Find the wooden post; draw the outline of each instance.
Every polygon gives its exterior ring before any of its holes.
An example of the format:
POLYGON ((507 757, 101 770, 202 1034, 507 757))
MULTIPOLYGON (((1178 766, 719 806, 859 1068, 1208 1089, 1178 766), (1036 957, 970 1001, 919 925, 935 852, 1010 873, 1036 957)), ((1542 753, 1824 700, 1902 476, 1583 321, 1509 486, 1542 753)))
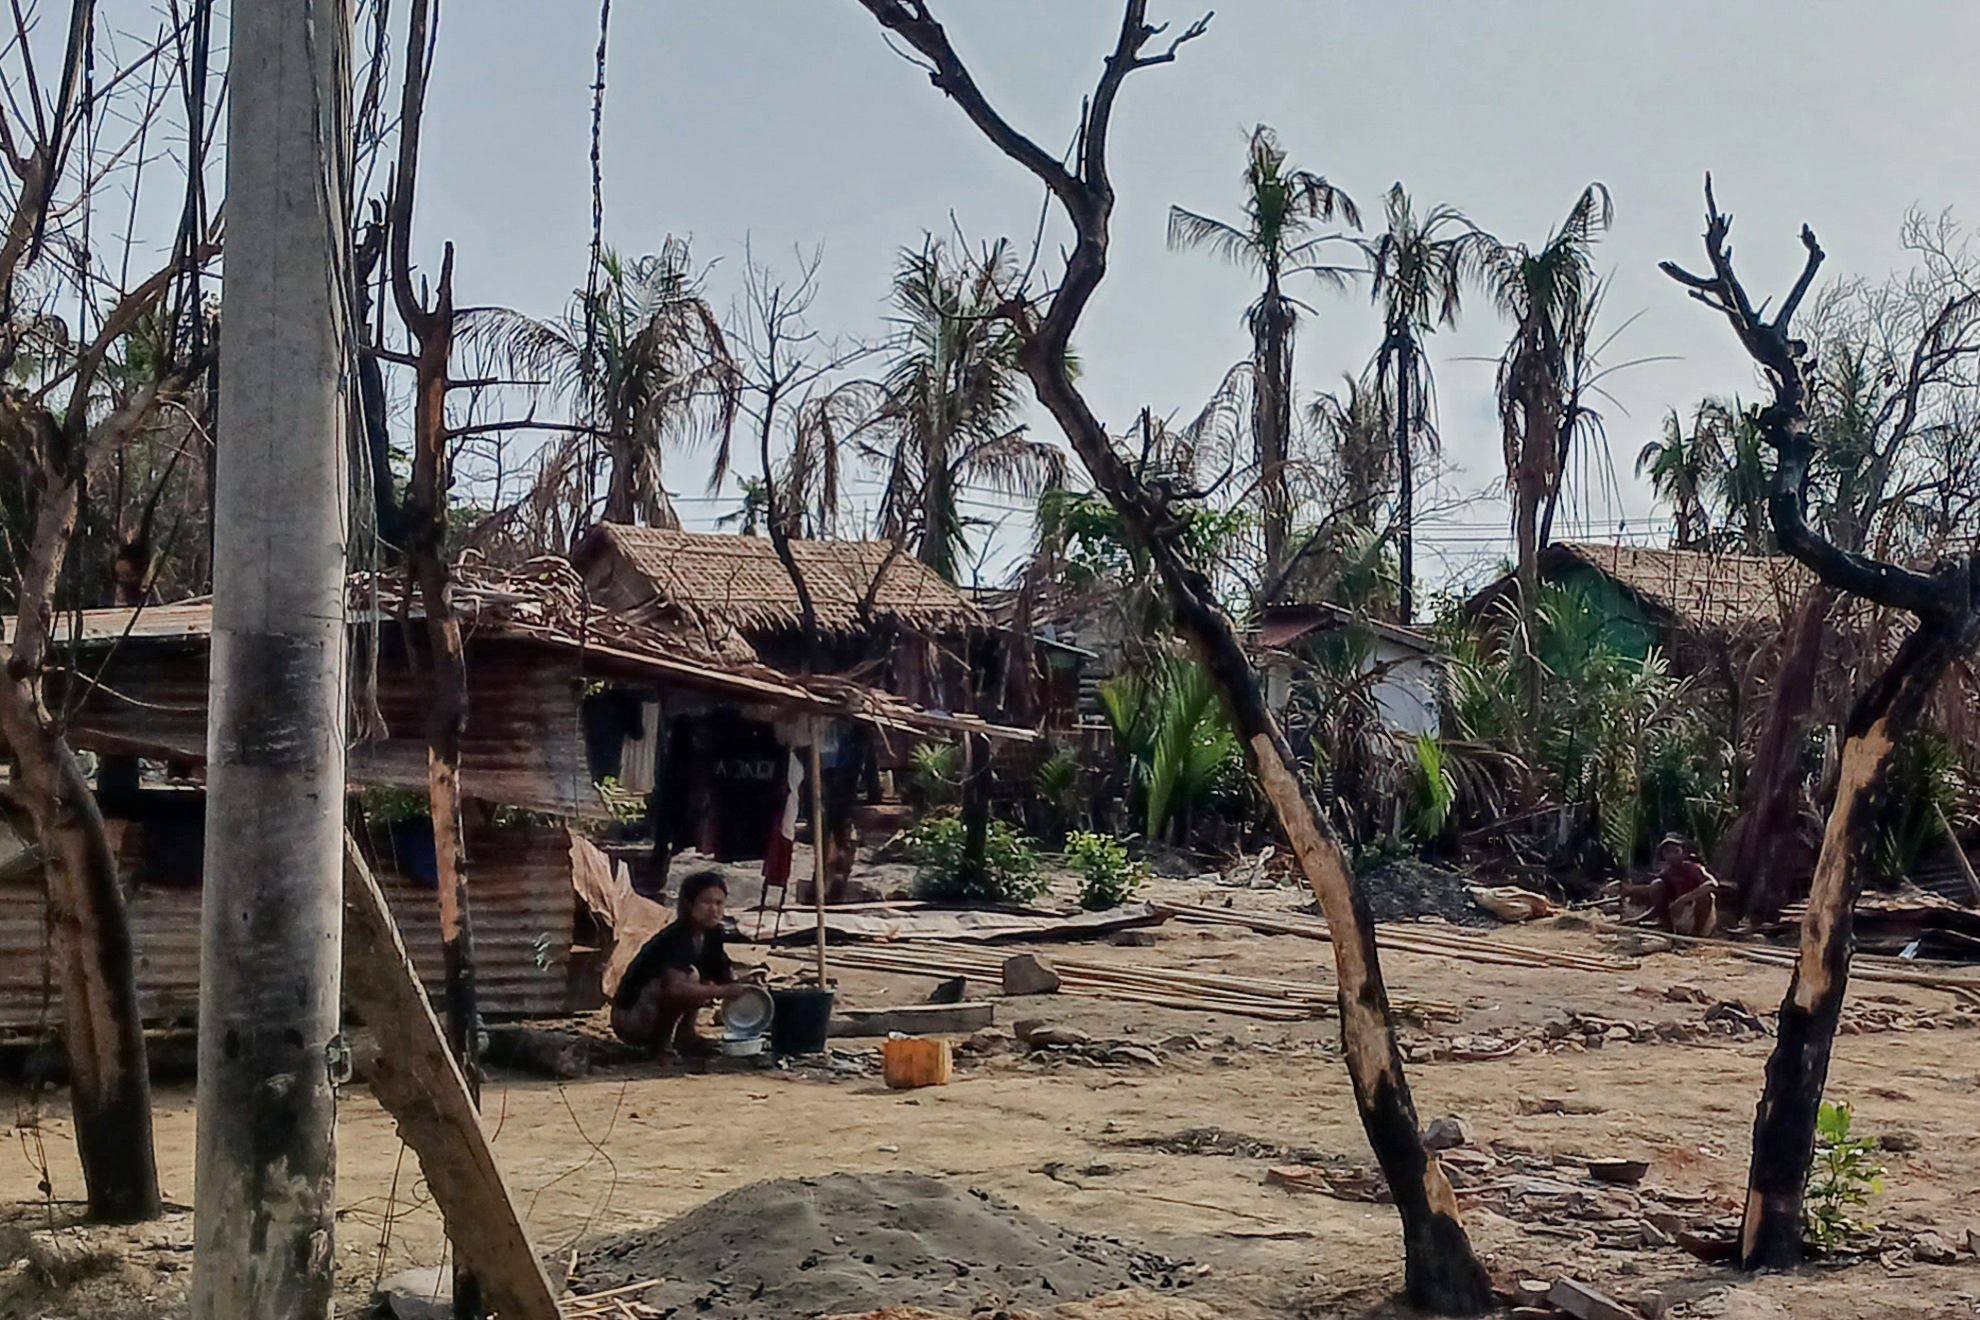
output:
POLYGON ((392 1044, 380 1053, 370 1083, 373 1093, 398 1124, 400 1135, 414 1152, 444 1218, 446 1235, 492 1311, 506 1320, 558 1320, 558 1304, 497 1167, 467 1081, 428 1002, 382 892, 350 836, 344 838, 345 959, 352 972, 344 981, 350 1003, 377 1037, 392 1044))
POLYGON ((826 872, 824 851, 826 827, 822 770, 821 742, 825 726, 822 719, 815 717, 810 722, 809 772, 811 788, 812 839, 815 917, 816 921, 816 970, 820 989, 827 987, 827 933, 825 919, 825 898, 826 872))
POLYGON ((223 288, 225 428, 219 436, 214 502, 215 566, 198 1034, 195 1254, 190 1314, 197 1320, 330 1315, 334 1292, 335 1094, 330 1064, 339 1027, 340 852, 343 833, 346 701, 347 408, 354 394, 348 225, 349 3, 325 0, 309 5, 248 3, 232 7, 227 184, 227 277, 223 288))

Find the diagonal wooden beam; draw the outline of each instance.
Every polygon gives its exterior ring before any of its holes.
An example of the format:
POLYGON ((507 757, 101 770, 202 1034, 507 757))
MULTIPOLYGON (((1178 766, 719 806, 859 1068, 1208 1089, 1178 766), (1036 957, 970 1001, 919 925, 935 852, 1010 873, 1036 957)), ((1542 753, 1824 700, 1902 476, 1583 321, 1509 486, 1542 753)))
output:
POLYGON ((444 1219, 447 1236, 481 1288, 486 1304, 506 1320, 559 1320, 558 1304, 504 1183, 463 1076, 423 990, 381 889, 348 833, 345 838, 345 993, 349 1004, 387 1047, 381 1051, 369 1086, 415 1154, 444 1219))

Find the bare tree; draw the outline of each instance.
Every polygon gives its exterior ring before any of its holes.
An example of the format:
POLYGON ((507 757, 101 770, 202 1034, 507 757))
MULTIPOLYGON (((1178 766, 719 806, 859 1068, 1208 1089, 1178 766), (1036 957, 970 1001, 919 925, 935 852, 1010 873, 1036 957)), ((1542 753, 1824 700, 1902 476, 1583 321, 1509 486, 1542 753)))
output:
MULTIPOLYGON (((90 148, 90 129, 117 88, 137 88, 136 71, 150 67, 169 85, 171 41, 163 38, 128 66, 93 73, 98 37, 95 4, 79 0, 70 5, 58 76, 46 79, 26 17, 17 6, 5 77, 14 96, 0 112, 0 149, 13 182, 0 238, 0 362, 19 383, 0 392, 0 440, 27 481, 27 522, 14 556, 17 616, 13 640, 0 648, 0 735, 13 759, 15 792, 30 819, 44 860, 56 979, 61 988, 76 1137, 92 1216, 125 1221, 152 1217, 160 1207, 152 1140, 149 1086, 127 912, 105 826, 89 782, 64 733, 62 704, 50 686, 63 672, 56 655, 58 587, 69 564, 90 479, 193 387, 205 359, 170 333, 160 337, 161 352, 131 361, 127 341, 217 249, 209 231, 182 232, 170 263, 136 283, 110 276, 88 236, 94 191, 114 163, 132 153, 130 169, 141 170, 146 159, 137 142, 153 121, 160 101, 147 91, 125 108, 137 126, 131 145, 99 158, 90 148), (64 304, 60 253, 72 256, 74 284, 64 304), (74 315, 75 335, 59 314, 64 306, 74 315)), ((201 142, 195 135, 187 169, 201 169, 201 142)))
POLYGON ((1734 269, 1729 237, 1732 218, 1718 209, 1708 175, 1704 243, 1710 274, 1699 275, 1667 261, 1662 270, 1726 319, 1767 380, 1774 398, 1759 418, 1763 436, 1777 457, 1768 509, 1779 544, 1835 591, 1914 616, 1917 622, 1886 668, 1856 701, 1846 723, 1839 781, 1815 870, 1796 968, 1780 1011, 1778 1032, 1756 1121, 1740 1256, 1747 1269, 1797 1264, 1803 1255, 1803 1194, 1813 1154, 1817 1115, 1847 984, 1855 904, 1873 848, 1876 814, 1898 744, 1914 725, 1943 675, 1980 643, 1980 552, 1944 561, 1925 572, 1845 548, 1810 522, 1808 504, 1811 472, 1824 453, 1811 421, 1810 396, 1817 365, 1809 344, 1792 333, 1793 320, 1825 256, 1810 227, 1800 233, 1806 256, 1800 276, 1770 316, 1753 304, 1734 269))
POLYGON ((1110 130, 1120 90, 1130 74, 1174 61, 1181 47, 1207 31, 1207 17, 1162 42, 1165 27, 1148 23, 1146 0, 1126 0, 1117 39, 1082 113, 1069 162, 1060 159, 1015 128, 988 100, 924 0, 860 0, 874 19, 915 53, 937 90, 953 100, 990 143, 1044 184, 1072 227, 1073 240, 1057 289, 1041 303, 1019 294, 1007 304, 1021 335, 1019 358, 1038 396, 1157 569, 1178 623, 1224 696, 1249 760, 1333 929, 1345 1052, 1363 1125, 1392 1192, 1403 1226, 1407 1293, 1416 1305, 1445 1314, 1475 1314, 1493 1305, 1489 1280, 1464 1231, 1456 1199, 1441 1168, 1424 1146, 1394 1032, 1369 909, 1269 709, 1234 626, 1215 600, 1206 575, 1185 556, 1178 541, 1190 515, 1168 489, 1145 485, 1116 449, 1068 371, 1068 346, 1080 317, 1104 278, 1115 197, 1107 159, 1110 130))

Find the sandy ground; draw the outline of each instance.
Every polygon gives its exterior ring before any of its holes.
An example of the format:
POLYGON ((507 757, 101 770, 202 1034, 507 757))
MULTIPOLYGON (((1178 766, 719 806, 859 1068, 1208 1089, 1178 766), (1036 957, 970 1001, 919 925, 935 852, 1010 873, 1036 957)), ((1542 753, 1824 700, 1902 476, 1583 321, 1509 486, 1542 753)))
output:
MULTIPOLYGON (((991 1192, 1046 1220, 1190 1260, 1203 1267, 1187 1296, 1233 1318, 1389 1315, 1401 1273, 1393 1211, 1266 1184, 1269 1155, 1169 1152, 1152 1143, 1204 1127, 1361 1166, 1369 1160, 1329 1021, 1280 1024, 1057 995, 998 1003, 999 1023, 1027 1018, 1162 1049, 1162 1066, 1107 1066, 1010 1052, 967 1062, 950 1087, 895 1094, 867 1073, 814 1070, 684 1074, 639 1064, 563 1084, 498 1075, 485 1093, 488 1128, 536 1242, 561 1260, 580 1243, 661 1222, 732 1189, 768 1178, 909 1170, 991 1192)), ((1460 1115, 1471 1130, 1470 1149, 1530 1165, 1591 1154, 1643 1157, 1652 1167, 1643 1187, 1701 1215, 1736 1208, 1769 1038, 1706 1020, 1728 1001, 1768 1017, 1788 974, 1715 951, 1654 953, 1621 973, 1494 967, 1405 953, 1384 957, 1392 990, 1456 1006, 1459 1019, 1404 1028, 1421 1115, 1460 1115)), ((1488 1196, 1473 1196, 1467 1224, 1497 1274, 1507 1280, 1575 1275, 1629 1303, 1679 1316, 1980 1316, 1980 1265, 1968 1250, 1948 1266, 1914 1262, 1909 1242, 1928 1228, 1956 1245, 1980 1225, 1980 1039, 1975 1016, 1936 990, 1859 984, 1828 1092, 1855 1105, 1859 1131, 1888 1143, 1889 1186, 1874 1206, 1886 1249, 1851 1263, 1750 1280, 1700 1263, 1673 1245, 1618 1244, 1603 1223, 1522 1212, 1488 1196)), ((379 1274, 442 1258, 441 1222, 387 1115, 357 1086, 341 1101, 338 1264, 351 1315, 379 1274)), ((18 1265, 0 1275, 0 1315, 173 1316, 190 1267, 188 1216, 128 1236, 113 1284, 59 1298, 35 1290, 18 1265)), ((1076 956, 1287 978, 1329 976, 1329 948, 1305 939, 1170 923, 1150 949, 1082 944, 1076 956)), ((68 1212, 38 1192, 42 1157, 57 1202, 81 1188, 62 1102, 0 1094, 16 1125, 14 1147, 0 1158, 0 1204, 9 1223, 35 1228, 68 1212)), ((191 1203, 194 1117, 190 1088, 170 1085, 157 1094, 157 1146, 168 1199, 191 1203)), ((918 1002, 933 982, 850 970, 839 976, 842 1003, 918 1002)), ((1589 952, 1616 952, 1616 940, 1572 921, 1497 931, 1494 938, 1589 952)), ((1208 890, 1245 907, 1285 910, 1304 898, 1292 890, 1208 890)))

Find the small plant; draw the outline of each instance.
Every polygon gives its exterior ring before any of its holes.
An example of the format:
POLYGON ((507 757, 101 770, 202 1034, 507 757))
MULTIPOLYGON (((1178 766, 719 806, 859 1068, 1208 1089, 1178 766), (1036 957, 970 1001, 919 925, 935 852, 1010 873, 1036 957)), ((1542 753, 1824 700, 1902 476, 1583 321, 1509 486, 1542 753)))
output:
POLYGON ((1834 1249, 1853 1235, 1871 1228, 1873 1222, 1862 1212, 1872 1198, 1882 1192, 1884 1169, 1875 1157, 1875 1143, 1852 1134, 1852 1109, 1845 1103, 1822 1102, 1818 1112, 1816 1149, 1804 1195, 1804 1220, 1808 1238, 1821 1247, 1834 1249))
POLYGON ((359 805, 365 819, 374 826, 386 826, 429 818, 430 802, 427 792, 404 788, 380 785, 371 785, 364 788, 359 795, 359 805))
POLYGON ((1426 843, 1433 842, 1442 836, 1450 821, 1457 797, 1457 787, 1441 741, 1420 734, 1415 743, 1417 804, 1411 826, 1418 839, 1426 843))
POLYGON ((969 865, 966 855, 967 827, 957 815, 945 814, 926 817, 908 832, 906 846, 917 867, 916 892, 925 899, 947 902, 1014 904, 1029 902, 1042 892, 1046 884, 1033 843, 1008 823, 992 820, 987 825, 983 864, 979 869, 969 865))
POLYGON ((923 810, 953 805, 959 800, 962 766, 960 745, 925 743, 916 748, 910 758, 911 766, 905 794, 913 805, 923 810))
POLYGON ((1079 902, 1082 908, 1096 911, 1118 907, 1129 899, 1148 879, 1144 864, 1130 858, 1126 846, 1116 838, 1088 832, 1076 832, 1068 837, 1065 852, 1067 862, 1080 876, 1079 902))
POLYGON ((606 776, 594 785, 601 802, 614 820, 623 825, 637 825, 644 822, 648 810, 645 796, 625 788, 615 776, 606 776))
POLYGON ((1050 816, 1054 827, 1062 833, 1080 819, 1082 812, 1080 796, 1080 766, 1072 751, 1061 747, 1040 763, 1034 774, 1034 788, 1050 816))

